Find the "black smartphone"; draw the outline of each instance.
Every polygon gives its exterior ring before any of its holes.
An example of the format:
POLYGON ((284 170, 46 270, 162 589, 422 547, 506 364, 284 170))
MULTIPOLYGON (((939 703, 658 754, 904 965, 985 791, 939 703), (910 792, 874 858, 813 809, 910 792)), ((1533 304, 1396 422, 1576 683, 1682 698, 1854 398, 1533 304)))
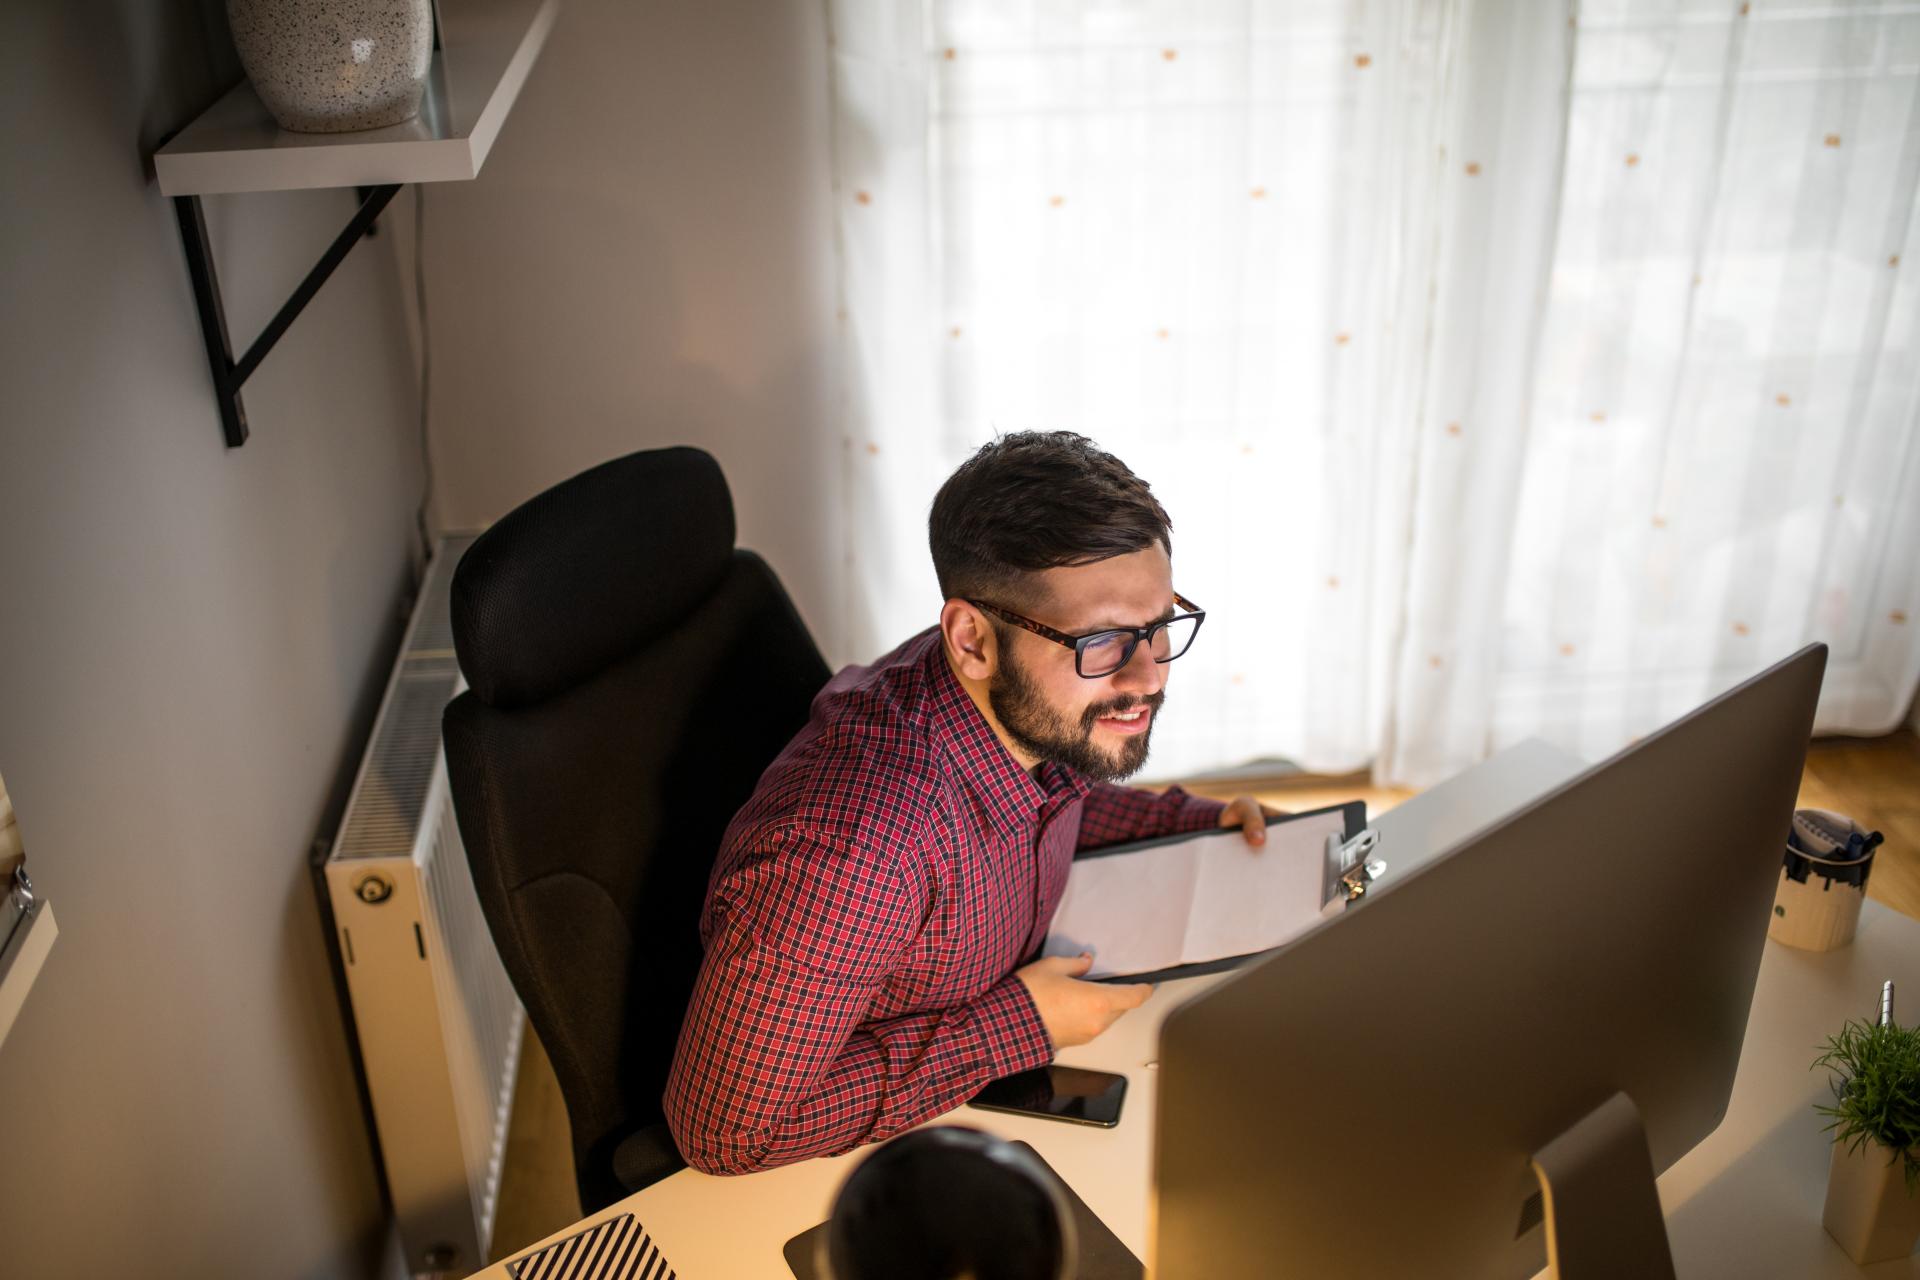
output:
POLYGON ((967 1105, 982 1109, 1028 1115, 1102 1127, 1113 1127, 1118 1123, 1127 1083, 1126 1076, 1055 1064, 991 1081, 967 1105))

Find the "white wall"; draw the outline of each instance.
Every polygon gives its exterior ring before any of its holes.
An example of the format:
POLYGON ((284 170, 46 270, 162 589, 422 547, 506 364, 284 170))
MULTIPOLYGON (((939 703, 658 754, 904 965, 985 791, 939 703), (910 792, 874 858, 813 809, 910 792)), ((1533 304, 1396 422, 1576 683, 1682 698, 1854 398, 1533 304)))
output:
MULTIPOLYGON (((224 449, 173 213, 146 169, 150 150, 238 78, 219 0, 0 5, 0 132, 7 166, 0 352, 0 755, 37 885, 56 905, 61 937, 0 1054, 0 1273, 25 1278, 94 1275, 322 1277, 372 1274, 384 1243, 382 1215, 305 859, 341 799, 336 781, 364 735, 397 634, 419 470, 411 437, 414 389, 390 240, 358 248, 246 387, 254 439, 236 452, 224 449)), ((248 339, 350 216, 351 191, 217 198, 208 210, 233 331, 248 339)))
POLYGON ((426 239, 433 352, 437 515, 445 528, 481 525, 577 470, 638 448, 698 444, 718 457, 734 491, 742 544, 768 556, 831 659, 851 658, 840 650, 843 443, 832 412, 834 285, 824 7, 818 0, 567 0, 538 69, 477 183, 435 187, 428 193, 426 239))
MULTIPOLYGON (((339 810, 341 777, 364 736, 398 629, 417 486, 411 345, 402 290, 412 211, 403 195, 376 240, 357 249, 246 387, 254 439, 237 452, 223 448, 172 212, 153 184, 147 156, 237 77, 220 0, 113 1, 106 5, 0 5, 6 183, 0 438, 0 757, 39 886, 57 905, 62 937, 0 1056, 0 1208, 11 1274, 361 1275, 383 1266, 384 1226, 304 858, 339 810)), ((439 523, 482 524, 573 471, 636 448, 691 442, 718 455, 734 487, 743 544, 766 553, 834 658, 842 577, 841 440, 834 418, 833 284, 823 6, 804 0, 570 1, 479 182, 434 187, 427 196, 439 523)), ((233 333, 249 339, 350 214, 350 192, 214 198, 208 210, 233 333)))

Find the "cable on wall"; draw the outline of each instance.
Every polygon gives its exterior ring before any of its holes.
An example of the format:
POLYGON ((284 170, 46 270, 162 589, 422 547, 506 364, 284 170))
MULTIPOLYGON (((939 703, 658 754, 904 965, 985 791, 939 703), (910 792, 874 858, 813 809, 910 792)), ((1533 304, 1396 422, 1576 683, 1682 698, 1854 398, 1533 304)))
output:
POLYGON ((414 188, 414 297, 419 334, 419 403, 418 444, 422 469, 422 487, 415 520, 420 546, 419 562, 424 565, 431 555, 434 539, 429 517, 433 485, 433 468, 430 447, 431 353, 424 257, 424 184, 415 183, 414 188))

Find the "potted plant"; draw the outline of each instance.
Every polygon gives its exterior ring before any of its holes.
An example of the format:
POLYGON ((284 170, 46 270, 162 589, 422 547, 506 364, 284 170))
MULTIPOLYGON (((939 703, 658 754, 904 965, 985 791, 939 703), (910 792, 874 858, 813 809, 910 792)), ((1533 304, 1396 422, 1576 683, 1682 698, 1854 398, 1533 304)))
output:
POLYGON ((1824 1227, 1858 1264, 1906 1257, 1920 1238, 1920 1026, 1901 1028, 1893 1024, 1889 1011, 1879 1022, 1848 1021, 1812 1065, 1832 1072, 1833 1103, 1814 1108, 1830 1120, 1824 1128, 1835 1133, 1823 1220, 1824 1227))

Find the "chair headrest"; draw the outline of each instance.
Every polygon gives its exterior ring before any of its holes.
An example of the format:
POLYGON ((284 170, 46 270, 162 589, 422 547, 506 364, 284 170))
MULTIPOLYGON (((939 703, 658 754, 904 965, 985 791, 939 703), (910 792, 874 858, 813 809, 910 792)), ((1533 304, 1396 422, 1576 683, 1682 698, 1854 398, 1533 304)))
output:
POLYGON ((533 497, 486 530, 466 551, 451 582, 450 613, 457 657, 468 684, 482 702, 501 709, 527 705, 572 687, 658 636, 718 588, 731 563, 736 528, 730 494, 717 462, 703 450, 678 447, 639 452, 596 466, 533 497))

